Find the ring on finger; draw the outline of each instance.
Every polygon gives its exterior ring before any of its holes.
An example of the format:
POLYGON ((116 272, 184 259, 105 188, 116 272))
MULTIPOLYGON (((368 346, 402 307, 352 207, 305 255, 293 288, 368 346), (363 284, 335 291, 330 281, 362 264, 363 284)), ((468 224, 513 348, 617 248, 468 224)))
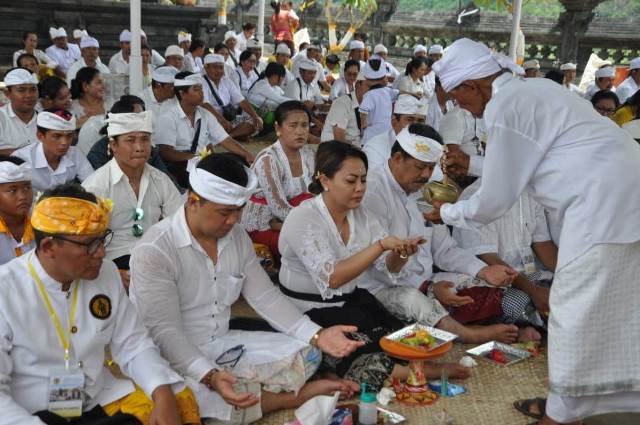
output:
POLYGON ((404 248, 403 250, 401 250, 400 254, 400 258, 403 259, 409 258, 408 257, 407 252, 404 248))

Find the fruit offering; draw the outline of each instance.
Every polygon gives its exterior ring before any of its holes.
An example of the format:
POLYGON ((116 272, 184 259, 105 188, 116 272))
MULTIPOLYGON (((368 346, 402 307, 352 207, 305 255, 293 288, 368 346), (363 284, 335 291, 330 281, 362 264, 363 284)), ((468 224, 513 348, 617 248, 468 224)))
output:
POLYGON ((420 329, 412 333, 401 339, 399 342, 406 345, 427 350, 431 349, 437 342, 435 338, 431 335, 426 330, 420 329))
POLYGON ((504 364, 510 363, 509 362, 509 360, 505 354, 501 351, 497 349, 492 349, 492 350, 488 352, 485 356, 489 359, 497 363, 504 364))
POLYGON ((530 352, 534 357, 538 356, 540 353, 540 342, 538 341, 527 341, 529 342, 511 344, 512 347, 520 349, 526 351, 530 352))

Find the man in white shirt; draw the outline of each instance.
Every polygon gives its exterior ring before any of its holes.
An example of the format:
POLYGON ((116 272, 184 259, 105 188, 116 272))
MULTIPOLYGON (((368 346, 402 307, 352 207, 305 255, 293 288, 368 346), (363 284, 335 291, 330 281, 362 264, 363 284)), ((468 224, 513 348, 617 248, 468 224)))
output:
POLYGON ((562 71, 564 75, 563 83, 570 91, 580 95, 581 97, 585 94, 580 91, 579 87, 572 83, 576 79, 577 65, 573 63, 565 63, 560 66, 560 71, 562 71))
POLYGON ((239 57, 242 52, 238 53, 236 50, 237 40, 235 32, 231 31, 227 31, 224 36, 223 42, 227 48, 229 55, 227 59, 227 64, 235 69, 235 68, 239 66, 239 57))
POLYGON ((525 78, 538 78, 540 75, 539 71, 540 69, 540 65, 538 60, 536 59, 530 59, 532 60, 525 61, 522 66, 525 72, 525 78))
POLYGON ((162 114, 163 110, 175 101, 174 84, 175 76, 179 71, 172 66, 164 65, 153 70, 152 75, 152 82, 150 86, 146 88, 138 95, 144 102, 145 106, 145 110, 152 111, 154 116, 154 122, 162 114))
POLYGON ((120 50, 110 58, 109 67, 111 73, 129 75, 129 58, 131 51, 131 33, 127 28, 121 31, 119 36, 120 50))
POLYGON ((240 156, 250 163, 254 161, 253 155, 232 138, 226 132, 211 113, 201 106, 204 100, 201 76, 184 71, 175 75, 174 90, 177 100, 168 108, 162 112, 156 121, 157 125, 152 142, 159 147, 160 155, 167 164, 167 168, 176 179, 181 187, 187 187, 186 162, 197 155, 201 150, 210 149, 219 144, 227 150, 240 156))
MULTIPOLYGON (((374 47, 373 53, 378 56, 382 58, 385 62, 385 66, 387 71, 387 81, 392 84, 401 74, 392 63, 388 62, 387 57, 388 59, 388 50, 383 44, 379 44, 374 47)), ((361 68, 359 69, 364 69, 361 63, 361 68)))
POLYGON ((230 136, 236 139, 241 139, 258 132, 262 129, 262 120, 256 113, 251 105, 245 98, 232 80, 224 75, 224 56, 217 54, 208 54, 204 59, 203 90, 204 98, 203 107, 213 114, 230 136))
POLYGON ((289 47, 284 43, 278 44, 274 53, 275 62, 281 64, 285 69, 286 74, 281 83, 280 87, 284 90, 288 84, 292 82, 295 78, 293 74, 289 69, 292 65, 291 58, 291 51, 289 47))
POLYGON ((237 43, 235 47, 237 58, 247 47, 247 41, 254 38, 256 31, 256 25, 252 23, 248 22, 243 24, 241 33, 240 31, 236 36, 237 43))
POLYGON ((31 166, 19 158, 2 155, 0 159, 0 266, 32 250, 35 246, 33 231, 30 222, 30 214, 33 201, 33 191, 31 185, 31 166))
POLYGON ((394 109, 391 121, 391 129, 381 133, 373 137, 364 143, 363 150, 367 156, 369 167, 372 168, 385 164, 389 158, 391 153, 391 149, 396 140, 396 134, 411 124, 419 122, 424 123, 426 116, 426 112, 419 101, 415 97, 408 95, 400 95, 394 105, 394 109))
POLYGON ((285 95, 291 99, 298 100, 304 103, 310 111, 314 110, 317 104, 323 103, 321 95, 320 88, 316 82, 317 72, 317 67, 315 62, 309 59, 304 58, 296 62, 299 75, 285 87, 285 95))
POLYGON ((434 63, 441 59, 443 55, 444 51, 443 46, 439 44, 434 44, 429 47, 428 52, 428 56, 434 63))
MULTIPOLYGON (((640 193, 636 189, 640 176, 640 147, 621 129, 609 120, 600 118, 591 105, 573 96, 566 96, 566 88, 546 79, 520 80, 503 71, 503 67, 522 74, 522 70, 508 58, 493 52, 482 44, 463 38, 454 42, 434 68, 445 90, 474 115, 484 117, 489 139, 481 187, 470 199, 451 204, 433 203, 437 210, 424 217, 459 227, 480 227, 502 216, 518 199, 525 189, 547 211, 550 227, 559 226, 558 260, 550 296, 549 341, 549 393, 546 404, 546 415, 539 424, 578 423, 585 417, 612 412, 640 412, 640 364, 632 359, 640 357, 640 318, 637 307, 640 302, 640 289, 636 283, 640 264, 640 225, 637 212, 640 207, 640 193)), ((544 407, 535 400, 526 403, 530 414, 544 412, 544 407)))
POLYGON ((629 64, 629 75, 616 89, 616 93, 618 96, 620 103, 623 104, 640 89, 640 57, 635 57, 637 58, 631 60, 629 64))
POLYGON ((25 69, 17 68, 6 73, 4 83, 7 88, 6 93, 10 102, 0 108, 0 154, 9 155, 18 148, 37 142, 37 130, 36 123, 37 113, 35 109, 38 101, 38 95, 37 80, 35 76, 25 69))
POLYGON ((178 71, 182 71, 184 67, 184 58, 185 54, 182 48, 176 45, 171 45, 166 48, 165 53, 165 65, 171 66, 178 71))
POLYGON ((615 68, 610 65, 606 65, 596 70, 595 75, 595 81, 589 85, 584 96, 589 102, 595 93, 601 90, 609 90, 614 92, 617 90, 613 85, 614 80, 615 76, 615 68))
MULTIPOLYGON (((182 423, 174 394, 178 392, 178 405, 184 405, 185 387, 183 379, 168 366, 149 337, 121 285, 114 264, 102 261, 111 236, 108 226, 109 203, 75 185, 64 185, 44 193, 34 208, 31 221, 35 233, 36 249, 0 267, 0 376, 0 398, 1 424, 56 424, 74 419, 81 423, 130 424, 140 420, 154 424, 178 425, 182 423), (105 346, 109 346, 113 358, 128 379, 116 378, 105 366, 105 346), (132 405, 136 406, 134 416, 119 412, 132 405)), ((191 414, 182 420, 189 423, 198 423, 198 415, 191 414)), ((192 401, 189 407, 198 410, 192 401)))
POLYGON ((355 90, 349 94, 345 94, 337 98, 332 102, 331 107, 325 121, 321 135, 321 142, 336 140, 354 145, 360 147, 360 135, 361 131, 359 111, 359 105, 367 89, 366 80, 363 72, 360 72, 355 83, 355 90))
POLYGON ((64 73, 66 73, 70 66, 82 57, 78 45, 69 43, 67 41, 67 33, 63 27, 57 28, 52 28, 49 29, 50 38, 54 44, 50 46, 45 50, 46 54, 58 64, 58 68, 64 73))
POLYGON ((330 91, 331 87, 327 82, 324 72, 324 68, 321 62, 321 49, 318 43, 309 44, 304 54, 300 52, 293 58, 292 73, 294 77, 300 77, 300 65, 304 59, 313 61, 316 67, 316 73, 314 81, 318 83, 324 91, 330 91))
POLYGON ((348 396, 354 388, 354 382, 343 380, 318 380, 305 384, 321 362, 319 349, 335 357, 345 357, 363 344, 345 338, 343 333, 354 331, 354 327, 338 326, 322 329, 288 301, 272 283, 258 261, 251 241, 242 227, 236 224, 240 218, 242 209, 257 187, 257 178, 253 172, 228 154, 212 154, 196 163, 189 173, 190 188, 184 208, 151 228, 133 251, 131 262, 132 277, 131 296, 140 316, 171 365, 179 371, 196 394, 202 418, 234 423, 250 423, 259 419, 264 413, 284 408, 294 408, 313 396, 341 391, 348 396), (229 330, 230 308, 240 295, 280 333, 239 331, 229 330))
POLYGON ((57 185, 75 181, 79 184, 94 171, 84 155, 72 144, 75 136, 76 126, 76 119, 70 112, 60 109, 51 109, 39 113, 37 119, 37 137, 40 141, 16 150, 13 155, 27 161, 32 167, 32 186, 35 191, 44 191, 57 185))
POLYGON ((352 40, 349 45, 348 59, 357 60, 360 64, 360 68, 363 69, 366 64, 364 60, 365 45, 363 41, 357 40, 352 40))
POLYGON ((515 271, 506 266, 490 266, 475 257, 473 252, 460 248, 450 235, 446 226, 425 223, 416 202, 421 196, 420 190, 427 181, 442 152, 438 134, 425 125, 413 125, 399 132, 390 159, 383 165, 370 169, 367 180, 367 192, 363 201, 366 209, 376 215, 387 234, 400 235, 399 238, 410 238, 423 237, 424 241, 394 281, 386 274, 373 271, 364 288, 376 296, 388 310, 403 320, 436 326, 459 335, 463 341, 479 343, 495 339, 508 343, 514 342, 518 336, 518 327, 507 325, 498 325, 481 328, 465 327, 452 318, 442 304, 453 308, 469 303, 469 297, 458 295, 454 292, 481 284, 474 276, 500 286, 508 285, 515 276, 515 271), (447 273, 432 274, 434 264, 447 273))
POLYGON ((80 69, 86 67, 97 68, 101 74, 106 74, 110 73, 109 68, 101 62, 99 55, 99 41, 92 37, 85 37, 80 41, 80 46, 82 58, 71 65, 66 73, 67 81, 67 85, 71 88, 71 83, 80 69))
POLYGON ((419 44, 414 47, 413 52, 413 56, 414 58, 419 57, 424 57, 426 58, 428 54, 428 50, 423 44, 419 44))
MULTIPOLYGON (((190 46, 192 39, 192 34, 184 31, 180 31, 177 36, 178 46, 182 49, 183 53, 183 58, 189 51, 190 46)), ((167 55, 165 53, 165 60, 167 55)), ((176 68, 179 69, 180 71, 180 68, 176 68)))

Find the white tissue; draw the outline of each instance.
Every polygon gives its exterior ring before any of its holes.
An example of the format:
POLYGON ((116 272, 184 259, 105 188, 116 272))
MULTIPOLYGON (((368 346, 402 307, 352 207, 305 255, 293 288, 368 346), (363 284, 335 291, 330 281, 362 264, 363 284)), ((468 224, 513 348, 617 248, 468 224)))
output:
POLYGON ((376 398, 378 402, 379 403, 384 406, 388 405, 392 399, 394 399, 396 395, 394 391, 390 388, 385 388, 380 389, 382 390, 377 394, 376 398))
POLYGON ((335 392, 333 396, 317 396, 310 399, 298 408, 295 412, 295 417, 301 425, 325 425, 329 424, 339 397, 340 392, 335 392))
POLYGON ((477 362, 472 358, 469 356, 465 356, 460 359, 459 363, 461 366, 471 368, 477 366, 477 362))

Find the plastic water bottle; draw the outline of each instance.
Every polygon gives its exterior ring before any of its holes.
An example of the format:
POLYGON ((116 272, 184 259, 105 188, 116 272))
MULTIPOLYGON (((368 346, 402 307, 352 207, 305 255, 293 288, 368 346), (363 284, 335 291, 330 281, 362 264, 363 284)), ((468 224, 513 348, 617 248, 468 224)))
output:
POLYGON ((359 407, 359 425, 375 425, 377 422, 376 393, 372 392, 367 393, 367 384, 362 382, 361 387, 361 391, 359 407))

